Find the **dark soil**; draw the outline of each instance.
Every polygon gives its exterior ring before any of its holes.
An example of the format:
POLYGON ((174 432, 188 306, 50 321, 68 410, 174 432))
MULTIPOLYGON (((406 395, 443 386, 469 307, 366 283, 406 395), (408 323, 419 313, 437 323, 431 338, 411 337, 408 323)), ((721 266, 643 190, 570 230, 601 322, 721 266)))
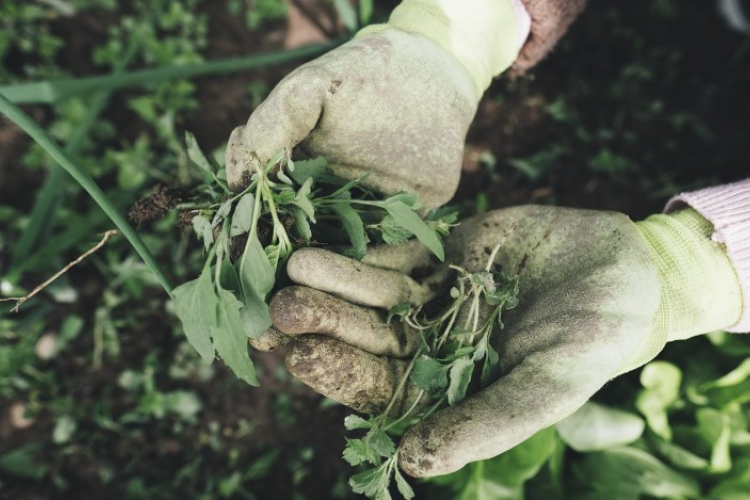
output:
MULTIPOLYGON (((469 134, 464 175, 455 201, 473 206, 481 193, 491 208, 534 203, 623 211, 636 219, 658 211, 677 189, 735 180, 748 176, 750 156, 750 54, 736 58, 744 38, 725 29, 710 2, 682 3, 671 17, 655 11, 654 2, 593 2, 558 49, 532 73, 517 81, 497 80, 488 91, 469 134), (568 149, 546 163, 547 172, 535 180, 512 169, 512 160, 530 157, 558 143, 568 149), (624 168, 609 173, 590 168, 591 160, 604 148, 626 159, 624 168), (576 118, 558 121, 546 110, 561 97, 576 118), (478 160, 480 153, 491 153, 497 165, 491 170, 478 160), (623 77, 627 67, 647 68, 651 76, 632 71, 623 77)), ((321 407, 321 399, 306 388, 274 374, 283 364, 283 352, 254 356, 262 367, 261 388, 249 389, 222 368, 212 382, 157 380, 161 390, 188 389, 196 391, 205 405, 198 424, 180 432, 169 417, 155 426, 134 422, 123 428, 106 428, 105 423, 83 420, 78 424, 90 429, 91 440, 64 447, 43 447, 38 457, 68 481, 68 490, 74 498, 120 498, 128 488, 128 478, 141 477, 148 486, 170 481, 189 460, 200 460, 198 469, 172 495, 179 498, 198 491, 215 470, 244 470, 259 456, 271 448, 281 453, 267 478, 252 485, 259 499, 288 500, 294 491, 304 491, 310 499, 330 498, 330 489, 351 471, 340 458, 344 442, 342 421, 348 412, 340 406, 321 407), (289 394, 286 424, 279 416, 277 394, 289 394), (248 436, 237 437, 239 420, 245 418, 256 426, 248 436), (314 449, 314 458, 296 467, 301 449, 314 449), (212 448, 211 425, 225 446, 212 448), (290 467, 308 471, 300 480, 290 467), (236 449, 236 459, 227 450, 236 449)), ((95 369, 87 358, 92 350, 90 327, 54 362, 56 393, 70 395, 80 408, 101 405, 114 419, 138 405, 131 394, 117 386, 117 375, 127 368, 138 370, 147 354, 157 350, 160 363, 169 364, 180 338, 173 334, 173 319, 164 313, 149 313, 147 305, 159 300, 156 296, 119 307, 133 307, 135 320, 119 332, 122 351, 117 361, 95 369)), ((265 70, 197 81, 201 108, 184 125, 208 150, 219 145, 252 111, 246 92, 248 81, 262 79, 271 87, 296 65, 286 65, 265 70)), ((285 31, 284 23, 276 23, 252 34, 222 7, 203 2, 212 24, 207 59, 242 55, 281 49, 285 31)), ((26 213, 42 176, 22 169, 20 158, 29 141, 0 118, 0 199, 26 213)), ((85 16, 80 29, 60 24, 71 40, 61 62, 75 74, 95 74, 89 62, 91 47, 102 40, 109 19, 85 16)), ((0 455, 27 442, 48 442, 57 418, 47 411, 36 415, 30 428, 12 428, 5 411, 0 412, 0 455)), ((24 499, 59 498, 59 490, 52 484, 19 480, 1 475, 3 498, 24 499)), ((78 307, 94 307, 101 288, 93 275, 72 277, 83 297, 78 307)), ((107 117, 115 123, 130 123, 131 112, 118 100, 113 103, 107 117)), ((150 215, 168 205, 163 199, 147 207, 150 215)), ((92 311, 60 311, 60 319, 73 312, 89 317, 92 311)), ((44 119, 44 111, 32 109, 37 119, 44 119)), ((0 408, 9 408, 13 401, 2 401, 0 408)))

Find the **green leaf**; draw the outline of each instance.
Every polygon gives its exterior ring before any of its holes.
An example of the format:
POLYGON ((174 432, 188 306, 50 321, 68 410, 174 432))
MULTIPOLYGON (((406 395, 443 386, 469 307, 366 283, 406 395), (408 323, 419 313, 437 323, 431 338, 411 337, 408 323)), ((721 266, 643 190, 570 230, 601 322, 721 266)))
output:
POLYGON ((336 203, 331 208, 340 220, 344 229, 348 236, 352 245, 352 257, 358 260, 362 259, 366 253, 368 240, 367 236, 365 232, 363 223, 358 213, 352 207, 347 204, 341 203, 336 203))
POLYGON ((214 166, 204 154, 199 147, 193 134, 189 132, 185 132, 185 140, 188 157, 199 169, 203 171, 206 182, 209 183, 212 181, 214 172, 214 166))
POLYGON ((381 462, 380 455, 375 452, 368 442, 362 439, 347 439, 343 455, 344 460, 348 463, 353 466, 359 465, 363 463, 371 463, 378 466, 381 462))
POLYGON ((292 203, 296 205, 303 210, 305 214, 312 223, 316 223, 315 216, 315 210, 310 199, 310 194, 313 180, 312 178, 308 178, 298 191, 292 203))
POLYGON ((216 351, 221 358, 234 373, 239 378, 251 385, 258 386, 259 384, 253 364, 249 357, 247 338, 240 311, 243 305, 232 293, 219 287, 218 292, 218 304, 217 308, 218 318, 218 323, 212 330, 216 351))
POLYGON ((293 203, 296 195, 295 191, 291 188, 287 188, 280 191, 273 193, 273 199, 277 205, 287 205, 293 203))
POLYGON ((398 490, 404 498, 405 500, 409 500, 414 499, 415 495, 414 491, 400 472, 400 470, 396 467, 394 470, 395 475, 395 479, 398 490))
POLYGON ((474 369, 474 364, 470 357, 466 356, 455 360, 450 370, 450 384, 448 388, 447 395, 449 405, 454 405, 465 398, 470 380, 474 369))
POLYGON ((431 392, 436 390, 445 388, 448 384, 448 374, 445 366, 433 358, 423 354, 416 359, 412 370, 409 377, 411 382, 427 392, 431 392))
POLYGON ((523 484, 536 475, 553 454, 557 442, 554 429, 550 427, 539 432, 517 446, 492 459, 471 463, 457 472, 430 480, 444 489, 450 488, 457 492, 449 498, 460 500, 524 500, 523 484))
POLYGON ((214 358, 214 347, 211 340, 212 329, 216 328, 218 324, 217 312, 218 298, 214 290, 210 269, 207 269, 196 279, 183 284, 173 290, 173 295, 176 313, 181 321, 187 338, 190 343, 200 355, 204 361, 210 364, 214 358))
POLYGON ((673 465, 681 469, 698 470, 707 470, 709 467, 709 462, 705 459, 678 445, 657 436, 653 436, 649 441, 653 444, 654 448, 659 454, 673 465))
POLYGON ((275 283, 275 274, 274 269, 256 235, 250 235, 248 239, 240 261, 239 274, 241 287, 246 297, 253 294, 264 300, 268 293, 272 290, 275 283))
POLYGON ((239 236, 249 231, 252 225, 254 208, 255 196, 251 193, 247 193, 242 196, 235 207, 231 222, 230 231, 230 237, 234 237, 239 236))
POLYGON ((34 455, 42 447, 40 443, 33 442, 25 444, 6 453, 0 457, 0 469, 14 475, 21 477, 38 480, 42 479, 47 473, 49 467, 45 465, 40 464, 34 455))
POLYGON ((307 180, 310 179, 317 180, 325 174, 327 170, 327 161, 322 156, 314 159, 308 160, 294 161, 294 171, 289 170, 289 176, 300 185, 304 185, 307 180))
POLYGON ((363 494, 371 498, 383 495, 383 492, 387 492, 390 482, 389 467, 390 463, 387 461, 379 466, 356 474, 350 478, 349 483, 355 493, 363 494))
POLYGON ((387 198, 383 203, 389 203, 400 202, 406 205, 413 210, 417 210, 423 208, 419 201, 417 194, 412 192, 401 192, 387 198))
POLYGON ((730 452, 731 427, 728 416, 713 408, 701 408, 696 413, 696 419, 698 423, 698 430, 708 443, 712 443, 712 448, 710 462, 710 471, 717 473, 723 473, 731 470, 732 462, 730 452))
POLYGON ((292 215, 294 219, 295 224, 295 228, 300 238, 306 241, 310 241, 312 238, 312 232, 310 224, 306 215, 299 207, 295 206, 290 206, 289 210, 292 215))
POLYGON ((369 429, 372 427, 372 423, 368 420, 366 420, 356 415, 350 415, 345 418, 344 423, 346 430, 369 429))
POLYGON ((201 215, 198 215, 192 218, 192 226, 199 239, 203 240, 205 251, 209 250, 214 241, 213 230, 210 221, 201 215))
POLYGON ((583 459, 577 463, 576 470, 578 477, 584 478, 584 482, 592 487, 594 491, 611 494, 615 499, 617 494, 634 494, 636 499, 643 495, 649 495, 659 498, 700 498, 700 489, 696 480, 675 471, 645 451, 629 447, 623 447, 584 455, 583 459))
POLYGON ((668 422, 667 409, 678 400, 682 376, 679 368, 669 362, 658 361, 647 364, 643 369, 640 378, 644 389, 639 395, 636 401, 636 408, 645 416, 650 429, 667 440, 671 440, 671 429, 668 422))
POLYGON ((410 208, 401 201, 388 202, 382 205, 394 219, 397 224, 410 231, 442 261, 444 260, 444 249, 436 232, 432 229, 410 208))
POLYGON ((278 269, 278 265, 281 257, 281 250, 279 245, 270 245, 264 248, 264 252, 270 264, 274 271, 274 272, 278 269))
POLYGON ((596 451, 629 444, 637 440, 643 433, 645 426, 644 421, 635 414, 618 409, 612 408, 592 402, 588 402, 570 416, 558 423, 556 427, 563 441, 576 451, 583 452, 596 451))
POLYGON ((383 431, 379 429, 372 428, 364 438, 376 453, 383 457, 390 457, 395 454, 396 448, 392 439, 383 431))
POLYGON ((388 312, 387 320, 387 324, 390 325, 393 318, 398 317, 400 321, 403 321, 403 318, 408 315, 412 307, 411 302, 403 302, 390 308, 388 312))
POLYGON ((220 205, 218 209, 215 213, 211 223, 212 228, 214 228, 225 219, 229 216, 232 206, 232 200, 227 200, 220 205))
POLYGON ((387 215, 381 220, 380 227, 382 233, 382 237, 384 242, 389 245, 398 245, 407 241, 413 234, 412 232, 398 224, 391 215, 387 215))

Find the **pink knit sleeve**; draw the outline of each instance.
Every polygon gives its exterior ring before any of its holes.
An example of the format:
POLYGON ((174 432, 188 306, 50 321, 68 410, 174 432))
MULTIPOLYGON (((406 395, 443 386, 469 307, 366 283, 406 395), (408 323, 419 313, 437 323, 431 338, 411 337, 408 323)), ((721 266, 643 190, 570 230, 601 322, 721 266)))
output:
POLYGON ((665 211, 670 212, 689 205, 714 225, 713 239, 725 245, 729 257, 738 275, 743 294, 743 312, 739 322, 726 330, 735 333, 750 332, 750 179, 677 195, 668 202, 665 211))

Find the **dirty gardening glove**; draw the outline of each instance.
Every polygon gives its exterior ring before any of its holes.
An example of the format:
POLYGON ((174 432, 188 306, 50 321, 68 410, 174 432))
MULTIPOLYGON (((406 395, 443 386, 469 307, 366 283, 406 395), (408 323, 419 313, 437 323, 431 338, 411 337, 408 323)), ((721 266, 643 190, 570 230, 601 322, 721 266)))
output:
MULTIPOLYGON (((669 342, 731 325, 740 318, 742 303, 738 279, 722 245, 711 241, 712 225, 690 208, 670 215, 658 215, 636 224, 620 213, 527 206, 486 213, 463 222, 446 241, 446 260, 473 272, 484 270, 490 253, 514 223, 519 224, 501 247, 494 262, 497 269, 520 278, 519 306, 503 313, 504 330, 494 330, 491 342, 500 355, 500 378, 483 390, 453 407, 447 407, 409 429, 400 443, 399 464, 412 476, 423 477, 450 473, 473 461, 490 458, 511 448, 537 432, 571 414, 613 377, 647 363, 669 342)), ((389 328, 384 321, 385 310, 406 300, 416 305, 428 302, 451 281, 441 265, 431 277, 419 283, 406 274, 428 262, 428 255, 413 243, 406 247, 377 249, 362 263, 319 249, 304 249, 291 256, 287 268, 290 278, 301 286, 281 290, 271 301, 271 313, 277 328, 297 338, 288 352, 287 365, 292 373, 315 390, 360 411, 375 413, 383 411, 420 338, 397 322, 389 328)), ((406 411, 418 390, 413 386, 394 407, 394 413, 406 411)))
POLYGON ((230 187, 238 189, 246 185, 252 172, 282 151, 288 155, 298 145, 305 157, 323 155, 335 175, 351 179, 372 172, 364 184, 386 195, 401 191, 416 192, 427 209, 437 207, 451 198, 458 184, 465 137, 480 98, 492 78, 512 64, 528 31, 529 19, 518 0, 468 0, 460 2, 441 0, 404 0, 394 11, 388 23, 365 28, 350 42, 299 68, 284 78, 250 117, 246 125, 235 129, 230 138, 227 153, 227 174, 230 187))

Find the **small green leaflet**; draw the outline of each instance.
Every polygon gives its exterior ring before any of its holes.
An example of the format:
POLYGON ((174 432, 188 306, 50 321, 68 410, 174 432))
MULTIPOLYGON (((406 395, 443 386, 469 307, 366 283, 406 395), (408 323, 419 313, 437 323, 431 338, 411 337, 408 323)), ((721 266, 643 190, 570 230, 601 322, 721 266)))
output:
POLYGON ((383 457, 390 457, 395 453, 396 449, 395 445, 392 439, 381 429, 373 428, 368 433, 365 438, 365 440, 377 454, 383 457))
POLYGON ((312 178, 308 178, 298 191, 292 203, 302 209, 305 214, 312 223, 316 223, 315 216, 315 210, 312 203, 309 198, 312 186, 313 180, 312 178))
POLYGON ((382 237, 384 242, 389 245, 397 245, 406 242, 413 234, 412 232, 398 224, 391 215, 387 215, 380 223, 380 228, 382 232, 382 237))
POLYGON ((446 368, 439 362, 433 358, 423 354, 418 357, 415 361, 414 367, 410 375, 410 380, 416 385, 427 392, 431 392, 436 390, 445 388, 448 384, 448 376, 446 368))
POLYGON ((442 261, 445 259, 444 250, 441 242, 436 232, 432 229, 408 206, 401 201, 397 200, 395 201, 387 202, 382 205, 394 219, 397 224, 410 231, 442 261))
POLYGON ((362 220, 356 210, 349 205, 343 204, 336 204, 331 207, 335 214, 339 217, 344 228, 352 244, 352 257, 361 260, 366 253, 367 249, 368 238, 365 232, 362 220))
POLYGON ((415 494, 413 489, 402 475, 398 467, 394 467, 394 475, 396 483, 398 490, 404 498, 406 500, 410 500, 414 498, 415 494))
POLYGON ((192 218, 192 224, 193 228, 200 240, 203 240, 205 250, 208 251, 214 242, 213 229, 210 222, 206 218, 199 214, 192 218))
POLYGON ((295 228, 301 238, 305 241, 310 241, 312 238, 312 232, 309 220, 305 214, 302 209, 296 206, 289 206, 288 208, 294 219, 295 224, 295 228))
POLYGON ((468 387, 475 365, 471 358, 467 356, 454 361, 450 371, 450 384, 447 393, 448 403, 452 406, 464 399, 466 395, 468 387))
POLYGON ((213 163, 209 161, 203 153, 198 145, 196 140, 193 134, 189 132, 185 132, 185 140, 188 156, 189 158, 202 172, 205 182, 210 184, 215 174, 215 169, 213 163))
POLYGON ((217 312, 218 300, 215 294, 210 269, 207 269, 196 279, 183 284, 173 290, 174 301, 176 312, 181 321, 188 340, 200 355, 204 361, 210 364, 214 358, 214 348, 211 338, 212 329, 218 327, 217 312))
POLYGON ((316 180, 326 174, 327 167, 327 163, 326 159, 322 157, 309 160, 294 161, 294 169, 289 171, 289 174, 298 184, 303 185, 310 179, 316 180))
POLYGON ((381 461, 380 455, 376 453, 370 445, 363 439, 352 439, 346 438, 346 445, 343 453, 343 457, 350 465, 355 466, 365 463, 370 463, 374 465, 379 465, 381 461))
POLYGON ((355 493, 363 494, 374 499, 391 499, 388 493, 388 489, 390 482, 390 472, 391 462, 387 461, 377 467, 358 473, 350 478, 349 483, 355 493))
POLYGON ((251 385, 258 386, 259 384, 252 362, 249 357, 247 340, 243 319, 239 313, 243 305, 232 292, 219 288, 218 291, 217 324, 211 329, 214 337, 214 344, 218 354, 232 370, 236 376, 251 385))
POLYGON ((372 427, 372 423, 371 422, 360 417, 355 415, 350 415, 345 418, 344 423, 346 429, 349 430, 364 429, 368 429, 372 427))

